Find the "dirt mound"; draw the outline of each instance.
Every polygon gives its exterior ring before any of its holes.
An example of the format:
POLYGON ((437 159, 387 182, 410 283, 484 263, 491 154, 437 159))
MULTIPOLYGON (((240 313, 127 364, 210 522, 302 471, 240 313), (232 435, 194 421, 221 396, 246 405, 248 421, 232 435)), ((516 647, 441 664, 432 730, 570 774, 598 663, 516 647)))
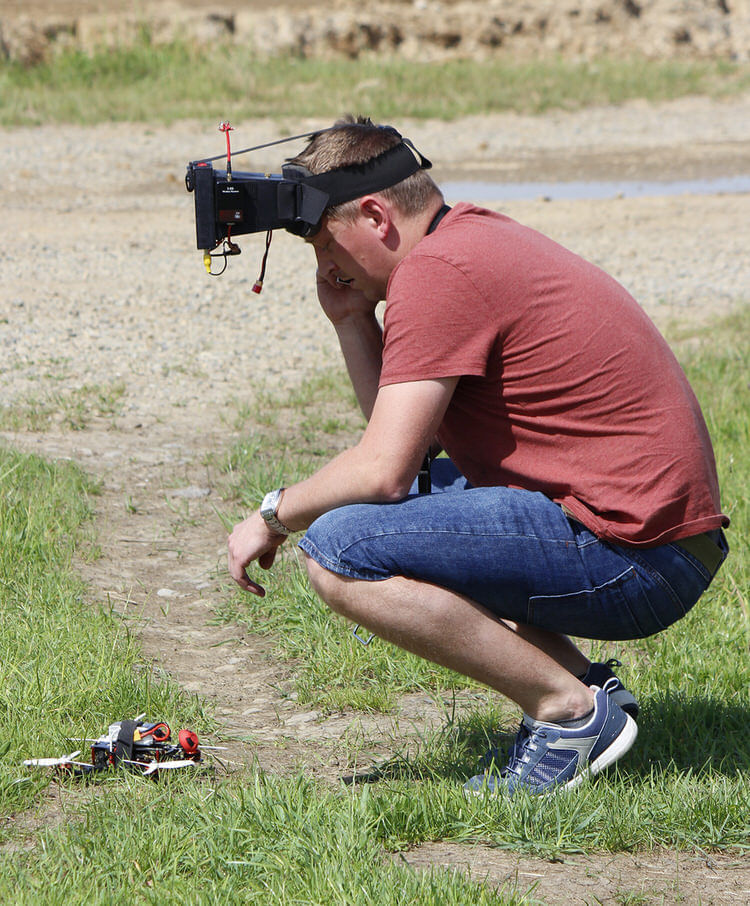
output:
POLYGON ((0 56, 32 64, 63 48, 77 47, 86 51, 132 43, 147 34, 155 44, 182 39, 206 46, 216 42, 237 43, 260 55, 292 54, 303 58, 342 57, 382 54, 417 60, 501 56, 528 58, 547 53, 576 58, 591 58, 604 54, 623 56, 638 54, 654 58, 718 58, 744 60, 750 59, 750 0, 388 0, 384 2, 332 0, 326 4, 289 0, 274 4, 227 2, 220 6, 205 0, 137 4, 88 2, 55 4, 52 0, 32 0, 26 3, 10 2, 0 22, 0 56))

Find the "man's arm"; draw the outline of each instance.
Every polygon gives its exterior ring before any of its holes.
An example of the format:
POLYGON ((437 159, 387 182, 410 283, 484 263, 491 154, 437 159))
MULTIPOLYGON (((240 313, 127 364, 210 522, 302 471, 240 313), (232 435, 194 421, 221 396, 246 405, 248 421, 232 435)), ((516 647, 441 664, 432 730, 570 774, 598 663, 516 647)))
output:
MULTIPOLYGON (((410 382, 386 386, 379 391, 366 429, 359 443, 340 454, 309 478, 285 489, 277 514, 282 524, 295 531, 305 529, 320 515, 339 506, 362 502, 392 502, 403 498, 408 492, 430 443, 437 432, 458 380, 453 378, 410 382)), ((263 595, 263 589, 247 577, 245 569, 256 559, 263 568, 269 568, 285 536, 274 533, 257 511, 236 526, 229 539, 229 570, 233 578, 246 590, 263 595)))
POLYGON ((354 388, 360 407, 368 421, 371 415, 377 394, 382 360, 382 330, 375 314, 376 305, 366 299, 362 293, 343 284, 338 284, 317 273, 317 292, 322 309, 335 328, 350 379, 354 388))

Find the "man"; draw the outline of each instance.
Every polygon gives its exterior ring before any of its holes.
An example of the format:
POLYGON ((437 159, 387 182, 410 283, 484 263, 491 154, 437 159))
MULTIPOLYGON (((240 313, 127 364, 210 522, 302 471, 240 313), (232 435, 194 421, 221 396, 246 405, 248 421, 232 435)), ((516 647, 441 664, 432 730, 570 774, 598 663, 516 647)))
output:
MULTIPOLYGON (((318 300, 335 329, 367 426, 360 441, 303 482, 268 493, 260 510, 235 527, 229 539, 229 573, 248 592, 265 593, 245 572, 253 561, 267 569, 288 533, 307 529, 301 544, 312 586, 331 608, 397 645, 484 683, 515 701, 525 714, 507 766, 471 778, 469 791, 541 793, 575 785, 618 759, 635 742, 637 703, 606 664, 591 664, 567 635, 609 640, 643 637, 664 629, 686 613, 706 589, 727 553, 712 446, 697 402, 670 349, 630 295, 605 273, 540 234, 496 213, 462 203, 449 210, 418 155, 421 165, 410 177, 327 209, 317 232, 307 238, 316 253, 318 300), (432 493, 415 494, 413 484, 427 452, 442 447, 450 458, 433 461, 432 493), (382 331, 374 309, 386 299, 382 331)), ((375 173, 403 142, 396 130, 349 118, 316 135, 292 165, 334 179, 375 173)))

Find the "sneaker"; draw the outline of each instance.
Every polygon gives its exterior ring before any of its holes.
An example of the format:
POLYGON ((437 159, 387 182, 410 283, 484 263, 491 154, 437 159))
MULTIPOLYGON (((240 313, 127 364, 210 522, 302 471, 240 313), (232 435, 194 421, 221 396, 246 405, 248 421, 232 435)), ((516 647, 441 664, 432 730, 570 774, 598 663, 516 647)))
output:
POLYGON ((511 750, 509 762, 500 773, 490 770, 471 778, 464 786, 464 791, 477 794, 512 794, 522 788, 533 794, 546 794, 559 789, 573 789, 589 777, 594 776, 624 755, 632 747, 637 735, 637 725, 631 716, 622 710, 611 696, 615 680, 609 679, 602 689, 595 687, 594 714, 582 728, 569 728, 536 720, 525 714, 521 729, 511 750))
POLYGON ((627 713, 635 720, 638 716, 639 706, 633 694, 628 690, 614 673, 612 668, 622 666, 619 660, 612 658, 604 663, 592 662, 589 667, 587 672, 581 681, 588 686, 603 688, 608 681, 613 679, 617 682, 609 687, 609 693, 612 699, 627 713))

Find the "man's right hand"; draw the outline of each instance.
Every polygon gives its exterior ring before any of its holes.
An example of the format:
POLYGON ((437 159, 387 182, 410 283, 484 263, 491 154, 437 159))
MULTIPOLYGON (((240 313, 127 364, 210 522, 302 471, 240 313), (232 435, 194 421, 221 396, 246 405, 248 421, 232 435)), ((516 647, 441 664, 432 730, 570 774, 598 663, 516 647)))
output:
POLYGON ((377 393, 381 365, 382 347, 382 332, 375 313, 376 304, 369 301, 362 292, 345 284, 336 283, 335 276, 324 277, 318 271, 316 275, 318 296, 322 309, 335 328, 350 378, 363 414, 369 419, 377 393))
POLYGON ((372 318, 376 305, 367 299, 360 290, 354 289, 345 283, 337 283, 335 275, 323 276, 319 270, 316 274, 317 291, 319 302, 324 313, 334 325, 342 323, 350 318, 365 315, 372 318))

